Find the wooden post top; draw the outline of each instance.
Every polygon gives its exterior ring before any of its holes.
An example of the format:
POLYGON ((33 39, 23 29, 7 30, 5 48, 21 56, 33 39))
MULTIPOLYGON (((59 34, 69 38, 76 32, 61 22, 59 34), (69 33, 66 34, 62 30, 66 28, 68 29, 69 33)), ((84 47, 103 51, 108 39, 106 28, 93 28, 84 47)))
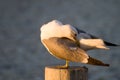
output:
POLYGON ((71 66, 68 68, 62 68, 58 66, 47 66, 44 68, 54 69, 63 70, 61 69, 66 70, 85 70, 87 73, 88 69, 88 68, 84 66, 83 67, 79 66, 71 66))
POLYGON ((57 66, 49 66, 45 67, 45 80, 87 80, 88 72, 88 68, 84 67, 76 66, 72 66, 68 68, 61 68, 57 66))

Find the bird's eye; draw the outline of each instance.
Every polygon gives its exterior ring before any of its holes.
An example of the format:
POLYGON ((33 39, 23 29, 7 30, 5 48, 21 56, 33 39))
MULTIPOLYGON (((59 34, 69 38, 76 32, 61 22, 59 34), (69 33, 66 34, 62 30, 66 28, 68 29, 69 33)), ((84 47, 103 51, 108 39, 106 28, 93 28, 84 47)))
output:
POLYGON ((73 34, 76 36, 77 36, 77 34, 73 34))

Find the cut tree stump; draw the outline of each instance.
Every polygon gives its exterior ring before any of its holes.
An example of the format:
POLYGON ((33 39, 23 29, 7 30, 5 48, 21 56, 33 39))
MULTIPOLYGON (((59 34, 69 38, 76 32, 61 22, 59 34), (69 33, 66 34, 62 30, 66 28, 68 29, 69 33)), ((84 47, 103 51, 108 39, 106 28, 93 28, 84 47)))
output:
POLYGON ((49 67, 45 67, 45 80, 88 80, 88 69, 86 67, 72 66, 66 69, 62 68, 59 68, 55 66, 51 66, 49 67))

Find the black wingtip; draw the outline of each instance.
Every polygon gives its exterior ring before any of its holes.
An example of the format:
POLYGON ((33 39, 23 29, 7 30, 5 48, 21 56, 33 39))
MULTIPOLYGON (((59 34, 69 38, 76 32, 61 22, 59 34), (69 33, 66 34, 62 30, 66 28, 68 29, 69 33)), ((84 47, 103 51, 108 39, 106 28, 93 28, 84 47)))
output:
POLYGON ((106 64, 107 67, 110 67, 110 64, 106 64))
POLYGON ((108 46, 120 46, 120 45, 109 42, 105 41, 103 42, 108 46))
POLYGON ((104 64, 104 66, 109 67, 111 65, 109 64, 104 64))

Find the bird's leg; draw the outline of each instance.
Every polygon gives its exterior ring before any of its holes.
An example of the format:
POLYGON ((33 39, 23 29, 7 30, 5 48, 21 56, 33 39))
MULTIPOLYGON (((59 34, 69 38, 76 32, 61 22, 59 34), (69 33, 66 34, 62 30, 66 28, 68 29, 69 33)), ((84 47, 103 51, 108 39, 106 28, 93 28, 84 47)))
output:
POLYGON ((61 66, 61 68, 69 68, 69 61, 67 59, 65 65, 61 66))
POLYGON ((61 68, 65 69, 69 68, 69 61, 67 59, 65 65, 56 66, 57 68, 61 68))
POLYGON ((66 64, 63 66, 66 68, 70 67, 69 66, 69 62, 70 61, 66 60, 66 64))

